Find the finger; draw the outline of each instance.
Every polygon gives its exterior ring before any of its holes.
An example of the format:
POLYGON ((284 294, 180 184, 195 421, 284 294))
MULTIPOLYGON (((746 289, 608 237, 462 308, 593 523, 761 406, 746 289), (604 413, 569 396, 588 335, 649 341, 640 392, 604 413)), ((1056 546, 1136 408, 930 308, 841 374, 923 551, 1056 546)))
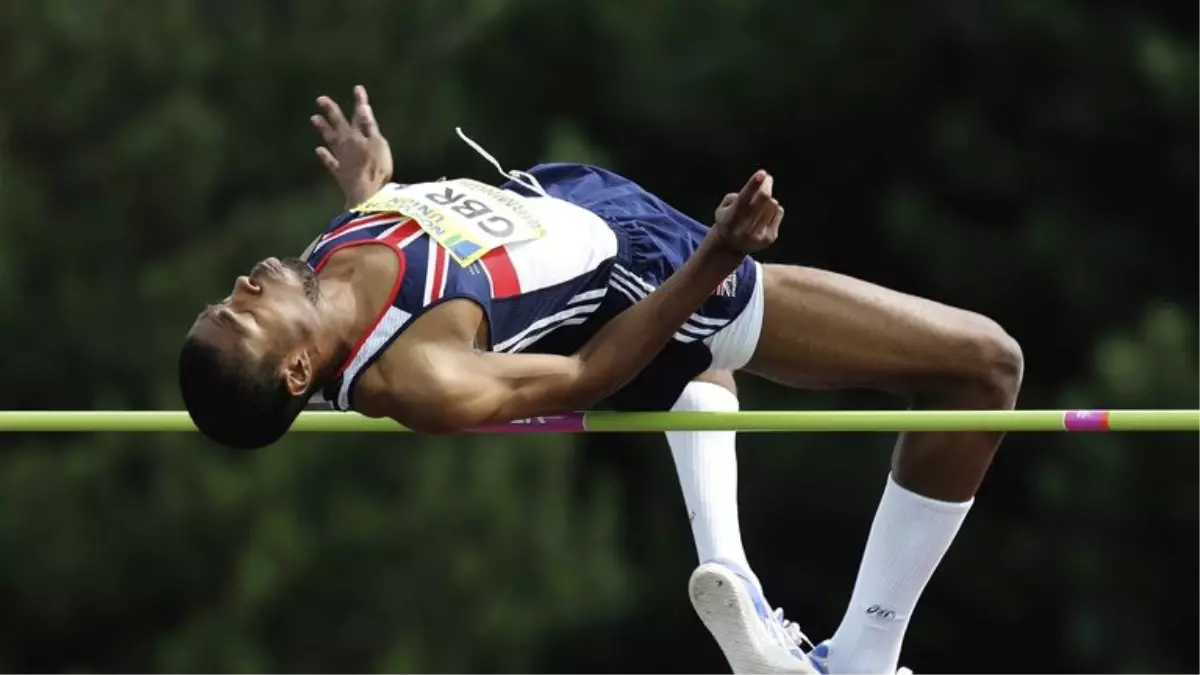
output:
POLYGON ((328 171, 332 173, 337 171, 340 165, 338 161, 326 147, 318 147, 315 151, 318 158, 328 171))
POLYGON ((337 103, 327 96, 319 96, 316 101, 318 106, 322 111, 329 122, 334 131, 342 131, 350 127, 337 103))
POLYGON ((379 133, 378 125, 373 115, 373 111, 369 103, 365 87, 359 85, 354 88, 355 110, 353 121, 355 127, 366 136, 373 136, 379 133))
POLYGON ((773 198, 767 197, 754 206, 751 212, 752 216, 746 219, 749 228, 755 232, 764 232, 768 230, 780 207, 777 201, 773 198))
POLYGON ((772 195, 773 185, 773 176, 767 174, 760 184, 751 201, 751 205, 756 208, 767 206, 773 201, 772 195))
POLYGON ((328 122, 322 115, 313 115, 310 119, 313 125, 320 133, 326 143, 332 144, 337 140, 337 135, 328 122))
POLYGON ((753 174, 749 180, 737 195, 737 201, 739 205, 749 205, 752 198, 768 175, 764 170, 758 170, 753 174))
POLYGON ((756 222, 756 227, 745 234, 754 241, 761 247, 770 245, 776 241, 778 237, 778 228, 783 216, 783 210, 781 206, 780 208, 772 208, 767 218, 756 222))
POLYGON ((785 211, 784 207, 777 205, 778 207, 770 225, 769 231, 773 236, 777 234, 785 211))
POLYGON ((734 212, 732 216, 735 223, 741 223, 742 227, 753 228, 761 223, 763 205, 769 203, 769 190, 773 179, 769 173, 764 170, 759 170, 751 178, 747 184, 739 194, 737 201, 733 207, 734 212))

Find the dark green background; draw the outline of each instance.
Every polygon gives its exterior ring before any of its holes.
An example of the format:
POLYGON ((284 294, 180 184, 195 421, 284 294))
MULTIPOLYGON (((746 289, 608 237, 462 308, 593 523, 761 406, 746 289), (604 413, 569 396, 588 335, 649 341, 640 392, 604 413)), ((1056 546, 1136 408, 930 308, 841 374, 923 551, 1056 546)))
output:
MULTIPOLYGON (((404 180, 495 175, 452 134, 458 124, 512 167, 550 160, 589 160, 625 173, 701 219, 757 166, 771 168, 789 215, 769 259, 821 266, 992 315, 1023 343, 1028 365, 1021 407, 1197 407, 1197 16, 1195 3, 1067 0, 773 2, 769 0, 261 0, 12 0, 0 4, 0 333, 4 374, 0 408, 178 408, 174 356, 193 315, 258 258, 299 253, 341 203, 314 156, 313 97, 367 84, 404 180)), ((194 435, 4 435, 0 440, 0 671, 725 671, 725 663, 690 608, 684 588, 695 557, 674 472, 662 436, 526 437, 296 436, 257 454, 226 453, 194 435)), ((913 619, 903 662, 918 671, 1197 671, 1197 440, 1195 435, 1023 435, 1008 439, 968 521, 913 619)), ((743 435, 742 500, 747 550, 772 599, 820 640, 839 622, 884 477, 891 439, 883 435, 743 435)), ((895 407, 886 397, 791 392, 744 379, 745 408, 895 407)))

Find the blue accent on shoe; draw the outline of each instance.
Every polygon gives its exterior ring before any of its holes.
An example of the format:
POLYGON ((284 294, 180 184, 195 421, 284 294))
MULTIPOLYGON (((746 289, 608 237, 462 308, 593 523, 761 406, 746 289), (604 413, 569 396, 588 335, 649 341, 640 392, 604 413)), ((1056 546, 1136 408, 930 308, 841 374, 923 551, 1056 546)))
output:
POLYGON ((816 670, 823 675, 828 675, 829 671, 828 666, 826 662, 829 656, 829 647, 827 641, 817 645, 808 653, 808 657, 814 668, 816 670))
POLYGON ((706 562, 724 566, 741 579, 742 579, 750 595, 756 611, 761 620, 770 620, 770 611, 763 595, 750 573, 731 561, 721 558, 715 558, 706 562))

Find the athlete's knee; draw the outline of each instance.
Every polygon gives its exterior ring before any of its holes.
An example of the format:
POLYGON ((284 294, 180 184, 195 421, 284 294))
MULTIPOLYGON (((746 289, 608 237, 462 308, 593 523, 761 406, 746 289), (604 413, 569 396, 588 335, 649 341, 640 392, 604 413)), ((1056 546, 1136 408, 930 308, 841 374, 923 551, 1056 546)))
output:
POLYGON ((974 407, 1010 409, 1015 405, 1024 374, 1024 359, 1020 344, 994 320, 977 314, 967 314, 965 330, 961 334, 961 349, 955 350, 960 360, 961 385, 959 393, 969 395, 975 403, 974 407))

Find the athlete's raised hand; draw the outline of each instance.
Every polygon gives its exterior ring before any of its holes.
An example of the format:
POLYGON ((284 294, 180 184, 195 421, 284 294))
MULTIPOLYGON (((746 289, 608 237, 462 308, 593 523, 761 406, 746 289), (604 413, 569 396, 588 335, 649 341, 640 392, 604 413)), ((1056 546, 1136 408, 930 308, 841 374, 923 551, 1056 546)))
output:
POLYGON ((316 102, 322 113, 311 116, 312 125, 321 133, 326 145, 315 149, 317 156, 341 187, 346 198, 347 208, 358 204, 377 192, 391 179, 393 171, 393 159, 388 141, 381 133, 375 119, 364 86, 355 86, 354 91, 354 112, 351 120, 347 121, 339 106, 329 96, 319 96, 316 102))
POLYGON ((772 196, 773 178, 767 171, 759 170, 753 175, 740 192, 727 194, 716 210, 713 232, 725 246, 744 254, 750 254, 761 250, 772 244, 777 239, 779 226, 785 210, 772 196))

